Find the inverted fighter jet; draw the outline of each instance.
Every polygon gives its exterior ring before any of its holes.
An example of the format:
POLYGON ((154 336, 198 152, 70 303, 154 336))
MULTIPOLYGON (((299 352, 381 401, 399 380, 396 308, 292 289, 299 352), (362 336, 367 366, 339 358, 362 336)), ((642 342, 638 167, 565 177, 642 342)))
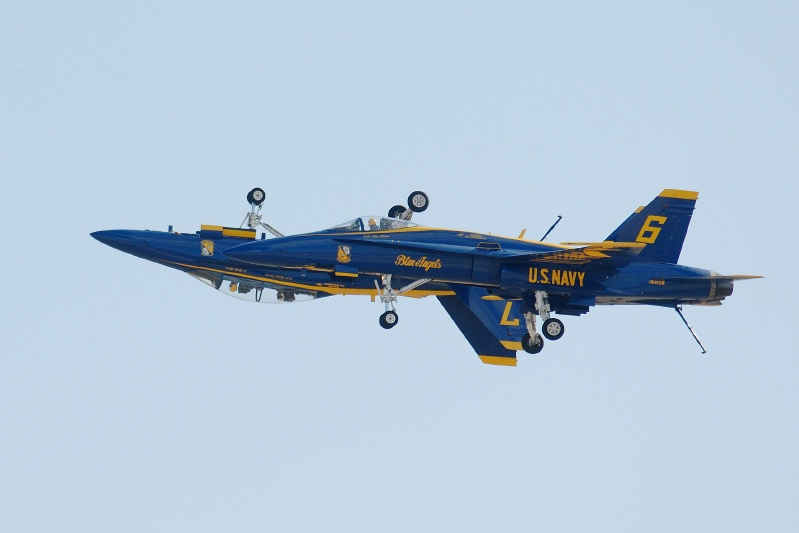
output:
POLYGON ((427 227, 411 222, 413 214, 425 211, 430 203, 427 194, 417 190, 408 197, 408 207, 396 205, 384 216, 362 216, 325 230, 286 237, 262 220, 261 212, 266 194, 258 187, 247 194, 250 210, 239 228, 203 225, 197 233, 126 230, 113 230, 91 233, 95 239, 125 252, 185 272, 221 292, 255 302, 294 302, 336 295, 364 295, 385 305, 378 323, 387 330, 398 325, 397 297, 436 297, 485 364, 516 366, 518 350, 537 355, 544 348, 544 340, 561 340, 566 328, 558 316, 580 316, 596 305, 651 305, 675 309, 705 354, 706 350, 682 314, 682 305, 716 305, 732 294, 735 281, 761 277, 746 275, 723 275, 707 270, 677 264, 698 194, 691 191, 666 189, 647 205, 639 208, 603 241, 555 244, 541 241, 502 237, 484 233, 427 227))

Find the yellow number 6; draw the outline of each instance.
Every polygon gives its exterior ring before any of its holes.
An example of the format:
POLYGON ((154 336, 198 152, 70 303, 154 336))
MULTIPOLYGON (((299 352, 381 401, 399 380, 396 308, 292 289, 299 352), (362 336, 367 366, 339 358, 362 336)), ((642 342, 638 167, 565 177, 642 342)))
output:
POLYGON ((635 242, 650 244, 654 243, 667 219, 667 217, 652 215, 650 215, 644 224, 635 242), (653 226, 653 224, 657 224, 657 226, 653 226))

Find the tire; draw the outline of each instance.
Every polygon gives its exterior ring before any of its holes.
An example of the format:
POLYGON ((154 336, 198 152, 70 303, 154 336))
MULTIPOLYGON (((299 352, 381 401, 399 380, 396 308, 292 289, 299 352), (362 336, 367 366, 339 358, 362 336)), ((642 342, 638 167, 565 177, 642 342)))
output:
POLYGON ((565 331, 564 324, 558 319, 554 318, 550 318, 545 320, 542 327, 542 333, 547 339, 552 341, 560 339, 563 335, 565 331))
POLYGON ((248 203, 253 205, 260 206, 264 202, 265 198, 265 193, 263 189, 259 188, 254 188, 248 193, 247 198, 248 203))
POLYGON ((415 191, 408 197, 408 203, 409 207, 413 212, 417 213, 425 211, 429 205, 429 198, 424 192, 420 191, 415 191))
POLYGON ((523 348, 525 352, 532 354, 537 354, 541 352, 544 346, 544 342, 540 335, 536 333, 536 339, 537 343, 534 342, 528 332, 523 337, 521 343, 523 348))
POLYGON ((406 209, 405 207, 401 205, 395 205, 395 206, 391 208, 388 212, 388 217, 391 218, 401 218, 403 213, 407 210, 406 209))
POLYGON ((394 311, 387 311, 380 316, 379 322, 381 326, 385 329, 390 329, 394 327, 398 322, 398 314, 394 311))

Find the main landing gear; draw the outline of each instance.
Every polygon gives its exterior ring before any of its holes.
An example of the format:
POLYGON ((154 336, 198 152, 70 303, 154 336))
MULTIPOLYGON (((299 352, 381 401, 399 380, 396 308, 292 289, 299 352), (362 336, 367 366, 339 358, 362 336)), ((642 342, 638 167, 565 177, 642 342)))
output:
POLYGON ((379 323, 385 329, 392 329, 398 322, 398 316, 393 303, 397 301, 397 297, 432 280, 430 279, 420 279, 413 282, 398 290, 392 289, 391 284, 392 274, 385 274, 381 276, 382 288, 376 279, 375 284, 379 298, 385 305, 385 312, 380 316, 379 323))
POLYGON ((523 314, 525 321, 527 332, 523 337, 521 343, 524 350, 529 353, 534 354, 540 353, 544 345, 544 341, 541 334, 536 332, 536 327, 535 310, 544 319, 542 330, 543 337, 553 341, 561 338, 565 331, 563 323, 559 319, 550 317, 550 307, 546 291, 535 291, 533 295, 528 295, 525 297, 523 314))

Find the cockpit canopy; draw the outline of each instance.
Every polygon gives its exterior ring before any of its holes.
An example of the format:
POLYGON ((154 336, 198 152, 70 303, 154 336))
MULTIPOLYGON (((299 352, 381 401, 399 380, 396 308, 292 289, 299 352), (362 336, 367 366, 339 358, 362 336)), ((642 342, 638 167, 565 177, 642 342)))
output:
POLYGON ((419 227, 419 224, 400 219, 377 216, 362 216, 355 219, 335 226, 329 229, 334 230, 361 231, 366 232, 370 231, 389 230, 412 227, 419 227))

